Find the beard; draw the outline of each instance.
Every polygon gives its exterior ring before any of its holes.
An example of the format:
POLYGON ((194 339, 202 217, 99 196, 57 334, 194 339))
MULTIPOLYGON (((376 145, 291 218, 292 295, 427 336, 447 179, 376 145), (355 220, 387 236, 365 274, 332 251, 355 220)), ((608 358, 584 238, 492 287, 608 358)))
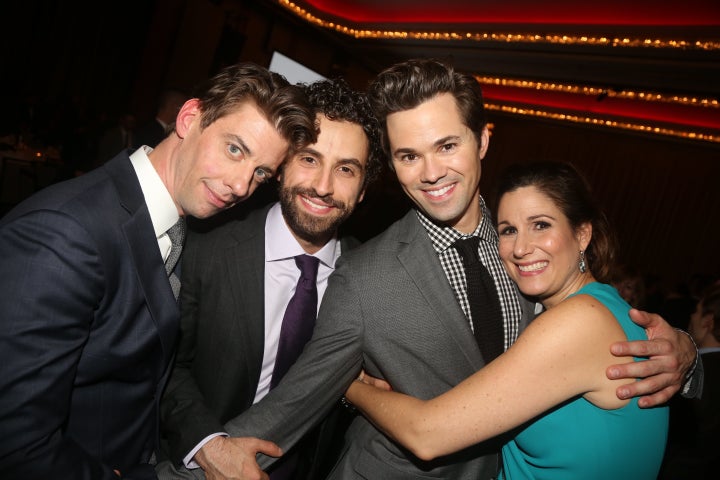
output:
POLYGON ((291 231, 300 238, 311 243, 321 245, 334 235, 341 224, 351 215, 352 211, 344 202, 338 201, 330 197, 321 197, 313 190, 299 187, 285 188, 281 186, 279 193, 279 199, 283 216, 291 231), (298 196, 321 199, 325 203, 335 207, 335 214, 326 216, 318 217, 300 209, 296 202, 298 196))

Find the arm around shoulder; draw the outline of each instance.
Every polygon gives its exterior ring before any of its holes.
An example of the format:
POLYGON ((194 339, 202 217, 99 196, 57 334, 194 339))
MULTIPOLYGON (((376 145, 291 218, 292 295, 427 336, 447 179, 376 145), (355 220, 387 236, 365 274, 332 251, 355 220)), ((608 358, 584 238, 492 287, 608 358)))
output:
POLYGON ((608 387, 603 371, 609 355, 605 349, 598 346, 597 338, 609 337, 615 331, 600 322, 586 322, 579 319, 578 310, 583 306, 580 299, 565 306, 550 310, 533 321, 509 350, 473 375, 442 395, 425 401, 399 393, 365 385, 358 381, 354 382, 346 395, 374 424, 408 448, 420 458, 429 459, 448 454, 498 435, 514 428, 568 399, 583 393, 608 387))
POLYGON ((647 361, 611 365, 607 370, 607 376, 612 379, 627 378, 641 378, 641 380, 619 387, 617 393, 619 399, 640 396, 638 402, 641 407, 652 407, 665 403, 685 385, 685 396, 698 396, 701 391, 703 377, 702 366, 698 369, 697 365, 699 355, 693 341, 687 333, 673 328, 663 318, 656 314, 630 309, 630 319, 646 329, 648 341, 617 342, 611 345, 612 354, 618 356, 629 356, 646 357, 647 361))

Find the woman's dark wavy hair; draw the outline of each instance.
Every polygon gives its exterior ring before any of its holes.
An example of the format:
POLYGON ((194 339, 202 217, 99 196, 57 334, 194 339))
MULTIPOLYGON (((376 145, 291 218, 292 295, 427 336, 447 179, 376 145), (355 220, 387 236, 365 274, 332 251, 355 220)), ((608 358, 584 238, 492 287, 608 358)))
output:
POLYGON ((585 251, 585 257, 589 270, 598 281, 609 284, 616 256, 616 240, 610 229, 606 215, 598 206, 591 193, 589 185, 584 177, 571 164, 556 162, 536 162, 510 165, 501 175, 497 187, 497 197, 495 205, 498 205, 503 195, 523 187, 534 187, 551 199, 567 218, 571 227, 576 231, 583 223, 590 223, 592 227, 592 238, 585 251))
POLYGON ((479 144, 481 133, 487 122, 484 107, 481 87, 475 78, 471 75, 455 71, 452 66, 438 59, 412 59, 390 67, 379 74, 371 83, 368 90, 371 105, 382 127, 382 144, 388 156, 389 165, 392 169, 392 159, 390 155, 386 121, 389 114, 412 109, 442 93, 451 93, 455 99, 464 124, 473 132, 479 144))
POLYGON ((382 160, 384 153, 381 146, 380 133, 380 125, 371 108, 366 94, 351 89, 343 79, 339 78, 332 80, 322 80, 302 86, 311 105, 319 113, 323 114, 332 120, 341 121, 346 121, 360 125, 368 138, 369 146, 369 155, 367 160, 363 185, 365 187, 378 177, 382 169, 382 160))
POLYGON ((199 99, 201 111, 201 128, 206 128, 220 118, 235 112, 240 105, 251 100, 276 128, 282 137, 289 141, 291 150, 300 149, 317 141, 317 128, 314 112, 301 88, 290 84, 283 76, 252 63, 244 62, 226 67, 199 88, 194 96, 199 99))

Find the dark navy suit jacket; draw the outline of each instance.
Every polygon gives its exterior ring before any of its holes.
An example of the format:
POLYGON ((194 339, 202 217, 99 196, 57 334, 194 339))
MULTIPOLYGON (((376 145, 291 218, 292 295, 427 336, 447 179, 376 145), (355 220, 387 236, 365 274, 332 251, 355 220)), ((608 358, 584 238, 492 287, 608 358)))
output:
POLYGON ((49 187, 21 203, 0 221, 0 474, 3 479, 116 479, 113 469, 119 470, 125 478, 156 478, 149 462, 157 444, 159 398, 168 374, 179 326, 179 308, 172 294, 142 191, 126 151, 86 175, 49 187))

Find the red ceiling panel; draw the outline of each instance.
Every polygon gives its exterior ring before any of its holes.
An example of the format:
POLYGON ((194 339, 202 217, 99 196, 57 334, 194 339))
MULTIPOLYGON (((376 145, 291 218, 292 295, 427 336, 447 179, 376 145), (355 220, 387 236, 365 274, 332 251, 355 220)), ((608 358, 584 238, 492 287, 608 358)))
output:
MULTIPOLYGON (((668 55, 668 65, 674 75, 687 63, 689 80, 698 71, 696 62, 708 62, 704 56, 715 55, 720 34, 720 0, 686 0, 682 3, 662 2, 655 0, 606 0, 590 3, 573 0, 330 0, 297 0, 295 5, 313 10, 329 29, 356 24, 357 28, 372 30, 390 29, 411 32, 435 28, 460 32, 477 28, 511 32, 530 28, 537 33, 545 33, 554 26, 566 32, 574 32, 578 35, 599 29, 629 33, 633 31, 651 32, 658 35, 638 38, 662 38, 664 33, 669 35, 666 51, 619 49, 589 50, 587 55, 595 61, 599 54, 611 65, 616 54, 625 61, 633 56, 653 72, 663 55, 668 55), (692 50, 696 38, 709 41, 711 53, 690 52, 684 64, 682 49, 672 50, 670 41, 687 40, 692 50)), ((720 142, 720 110, 715 94, 699 96, 706 100, 715 100, 712 106, 698 106, 680 102, 649 101, 620 97, 607 97, 598 101, 597 96, 551 90, 503 86, 494 84, 483 84, 486 99, 498 106, 510 106, 541 111, 559 112, 602 120, 621 118, 639 126, 675 125, 688 134, 710 133, 711 141, 720 142)), ((578 48, 567 54, 560 43, 549 49, 551 55, 564 55, 580 73, 584 67, 578 48)), ((453 41, 439 40, 437 46, 448 55, 453 55, 453 41)), ((384 40, 389 43, 413 45, 412 40, 398 36, 384 40)), ((638 95, 649 88, 625 87, 638 95)), ((355 40, 373 46, 373 38, 355 40)), ((517 41, 517 51, 523 51, 529 47, 517 41)), ((639 66, 634 70, 636 75, 645 73, 639 66)), ((609 83, 623 85, 623 78, 609 83)), ((560 81, 582 87, 580 82, 560 81)), ((427 54, 419 47, 420 57, 427 54)), ((539 77, 549 78, 548 71, 539 77)), ((513 51, 508 50, 508 59, 513 51)))
POLYGON ((687 0, 680 3, 654 0, 605 0, 597 2, 580 2, 576 0, 555 0, 551 2, 535 0, 454 0, 439 1, 435 0, 302 0, 321 12, 356 23, 465 23, 610 25, 661 26, 705 26, 720 25, 720 0, 687 0))
POLYGON ((720 130, 720 112, 718 108, 667 103, 651 102, 609 97, 601 100, 595 97, 588 95, 549 91, 539 92, 535 90, 494 85, 482 84, 483 94, 487 101, 503 102, 537 108, 549 108, 569 112, 582 113, 601 118, 609 116, 614 117, 622 117, 642 122, 659 122, 703 129, 720 130))

